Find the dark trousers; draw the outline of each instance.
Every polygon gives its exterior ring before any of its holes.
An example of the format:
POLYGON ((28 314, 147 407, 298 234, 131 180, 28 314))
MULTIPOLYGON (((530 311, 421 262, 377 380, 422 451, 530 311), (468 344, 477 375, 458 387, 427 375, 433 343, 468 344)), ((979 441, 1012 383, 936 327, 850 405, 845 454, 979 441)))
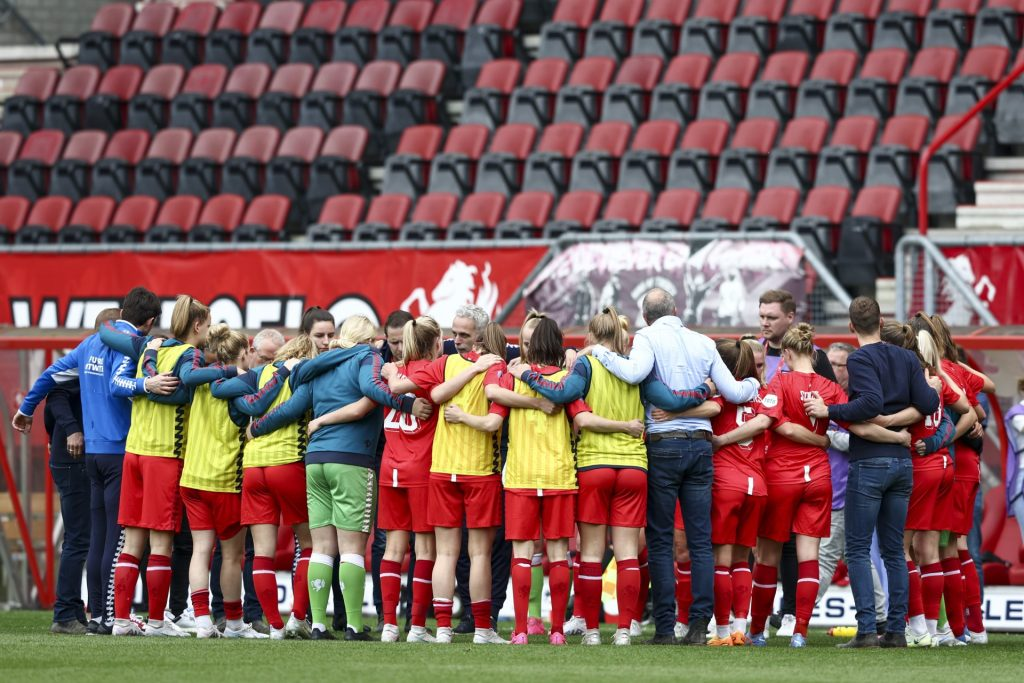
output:
POLYGON ((711 542, 711 490, 713 475, 711 443, 707 441, 672 438, 648 443, 648 503, 646 532, 656 629, 657 635, 673 635, 676 614, 675 595, 675 568, 673 542, 675 505, 679 501, 686 530, 687 543, 691 562, 693 602, 690 609, 690 623, 699 618, 710 619, 713 611, 714 564, 711 542))
POLYGON ((779 613, 783 614, 796 615, 796 589, 798 577, 798 564, 796 552, 795 535, 792 535, 788 541, 784 543, 782 547, 779 571, 782 591, 779 613))
POLYGON ((89 517, 91 530, 87 563, 87 579, 89 599, 89 610, 93 619, 102 616, 106 622, 113 620, 113 568, 123 542, 123 532, 118 523, 118 516, 123 458, 123 454, 85 454, 85 463, 90 489, 89 517))
MULTIPOLYGON (((491 607, 492 619, 496 620, 505 602, 511 570, 512 550, 512 542, 505 540, 505 529, 503 523, 496 528, 491 554, 491 607)), ((463 619, 471 619, 472 615, 469 609, 471 602, 469 591, 470 561, 468 553, 468 529, 463 525, 461 548, 456 567, 456 592, 463 607, 463 619)))
POLYGON ((373 537, 373 542, 371 548, 371 575, 373 587, 373 599, 375 608, 378 618, 383 617, 383 606, 381 589, 380 584, 380 568, 386 547, 386 531, 376 527, 373 537))
MULTIPOLYGON (((252 576, 254 553, 254 547, 251 534, 245 529, 245 551, 242 575, 243 589, 243 617, 246 622, 250 623, 263 618, 263 613, 258 601, 252 576)), ((225 616, 223 601, 223 596, 220 585, 220 574, 222 563, 220 543, 218 542, 215 547, 211 564, 210 591, 211 600, 210 605, 211 613, 214 619, 219 619, 225 616)))
MULTIPOLYGON (((90 546, 90 485, 85 463, 81 461, 67 464, 50 464, 50 471, 59 494, 64 530, 59 569, 57 577, 53 618, 55 622, 86 621, 84 605, 81 599, 81 587, 83 571, 90 546)), ((90 593, 90 604, 94 600, 90 593)))
MULTIPOLYGON (((188 607, 189 589, 189 569, 192 553, 192 538, 187 516, 183 509, 181 530, 174 536, 171 563, 172 578, 167 609, 176 617, 180 616, 188 607)), ((158 620, 162 615, 155 615, 158 620)))
POLYGON ((879 457, 855 460, 850 463, 845 512, 846 534, 846 554, 858 625, 858 634, 872 634, 876 632, 876 616, 870 555, 872 536, 877 527, 879 548, 887 572, 889 599, 886 631, 896 633, 904 633, 909 593, 909 581, 903 548, 903 537, 909 500, 913 484, 913 467, 910 458, 879 457))

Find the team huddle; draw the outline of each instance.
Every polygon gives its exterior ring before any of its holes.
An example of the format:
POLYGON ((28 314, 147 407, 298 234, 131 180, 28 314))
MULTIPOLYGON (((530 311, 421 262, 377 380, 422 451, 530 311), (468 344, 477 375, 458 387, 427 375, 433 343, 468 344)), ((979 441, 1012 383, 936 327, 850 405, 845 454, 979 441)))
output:
MULTIPOLYGON (((795 306, 787 292, 769 291, 760 299, 764 338, 712 340, 682 326, 669 293, 652 289, 642 301, 646 326, 631 337, 629 321, 609 307, 589 321, 585 349, 566 351, 558 324, 541 313, 529 313, 514 348, 481 308, 465 305, 450 322, 392 313, 381 346, 376 325, 359 314, 336 323, 325 309, 308 309, 298 333, 265 362, 253 358, 248 336, 223 324, 211 325, 210 309, 188 295, 177 298, 166 336, 150 334, 161 309, 157 297, 139 287, 127 296, 121 313, 87 341, 119 360, 110 383, 120 401, 131 396, 116 521, 125 534, 117 551, 100 542, 112 562, 112 635, 189 636, 164 615, 170 589, 172 544, 185 510, 194 542, 188 578, 198 637, 334 639, 326 616, 333 578, 339 578, 347 620, 344 640, 370 640, 362 621, 367 541, 376 527, 388 534, 379 576, 384 622, 380 641, 397 642, 403 560, 414 550, 408 642, 451 643, 457 561, 465 541, 474 643, 526 645, 528 635, 545 634, 552 645, 565 645, 565 634, 581 633, 583 645, 600 645, 602 576, 611 556, 616 566, 617 627, 612 644, 629 646, 652 596, 656 644, 765 646, 786 544, 794 544, 797 564, 792 647, 805 647, 810 618, 836 567, 825 547, 836 541, 849 566, 859 633, 846 647, 957 645, 985 641, 977 574, 965 545, 980 479, 978 394, 993 389, 991 380, 964 364, 942 318, 919 313, 907 324, 882 322, 876 302, 860 297, 850 305, 850 327, 861 346, 840 348, 842 363, 815 346, 812 326, 792 323, 795 306), (510 641, 499 636, 492 622, 492 547, 499 526, 512 547, 510 575, 515 617, 510 641), (280 615, 274 561, 280 526, 292 527, 297 543, 291 615, 280 615), (253 540, 252 584, 271 630, 263 635, 242 618, 242 566, 247 532, 253 540), (529 611, 541 547, 547 556, 551 606, 549 631, 529 611), (219 545, 225 627, 218 629, 211 615, 211 560, 219 545), (131 607, 147 545, 148 623, 133 618, 131 607), (887 614, 868 555, 875 531, 889 582, 887 614), (943 599, 949 628, 938 627, 943 599), (441 324, 450 324, 455 339, 444 339, 441 324), (426 629, 431 608, 437 630, 426 629)), ((14 426, 27 431, 33 410, 76 360, 50 367, 24 401, 14 426)), ((90 564, 89 608, 94 617, 107 615, 105 575, 90 564)), ((86 452, 103 439, 90 433, 90 395, 82 383, 86 452)))

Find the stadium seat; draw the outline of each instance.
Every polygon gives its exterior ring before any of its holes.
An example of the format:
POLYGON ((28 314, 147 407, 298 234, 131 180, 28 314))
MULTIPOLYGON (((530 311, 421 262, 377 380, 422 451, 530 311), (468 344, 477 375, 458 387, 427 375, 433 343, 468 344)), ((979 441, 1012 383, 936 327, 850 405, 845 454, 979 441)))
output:
POLYGON ((667 60, 677 53, 681 26, 690 13, 690 0, 650 0, 642 20, 638 22, 633 32, 632 51, 633 55, 655 55, 667 60))
POLYGON ((68 140, 60 160, 52 167, 49 194, 69 197, 72 201, 76 203, 89 194, 89 190, 92 168, 99 160, 107 143, 107 134, 101 131, 88 130, 75 132, 68 140))
POLYGON ((179 176, 178 195, 192 195, 205 199, 218 193, 221 183, 222 169, 230 155, 236 141, 237 133, 231 129, 215 128, 202 131, 196 138, 188 157, 181 166, 179 176))
POLYGON ((756 55, 747 53, 729 53, 718 59, 710 80, 701 91, 698 116, 702 119, 722 119, 734 125, 745 116, 749 89, 757 74, 760 65, 756 55))
POLYGON ((618 182, 619 162, 628 145, 632 132, 630 125, 620 121, 598 123, 591 129, 584 149, 578 152, 574 158, 569 187, 570 191, 592 190, 606 195, 614 190, 618 182))
POLYGON ((1018 0, 988 0, 987 5, 978 12, 975 23, 973 43, 974 47, 985 46, 995 46, 1004 47, 1012 51, 1020 48, 1023 25, 1022 16, 1024 8, 1018 0))
POLYGON ((12 243, 15 234, 19 231, 26 221, 31 205, 28 199, 18 196, 0 196, 0 244, 6 245, 12 243))
POLYGON ((289 53, 291 62, 305 63, 317 66, 331 61, 334 34, 340 29, 348 6, 341 0, 319 0, 309 5, 299 28, 292 34, 289 53))
MULTIPOLYGON (((504 59, 490 62, 484 65, 475 86, 466 92, 463 99, 463 107, 460 123, 477 123, 485 125, 493 129, 504 122, 508 113, 510 96, 518 84, 522 69, 521 61, 513 59, 504 59)), ((564 66, 565 62, 558 62, 564 66)))
POLYGON ((8 169, 16 160, 22 144, 23 139, 20 133, 13 131, 0 131, 0 194, 3 194, 3 190, 6 186, 8 169))
POLYGON ((487 0, 481 7, 473 23, 466 34, 461 68, 462 84, 466 89, 476 82, 479 73, 484 64, 495 59, 516 57, 518 49, 516 31, 523 8, 522 0, 487 0))
MULTIPOLYGON (((976 117, 972 119, 935 153, 929 162, 928 189, 929 213, 934 214, 954 215, 957 205, 973 205, 975 201, 974 182, 983 176, 982 157, 978 145, 982 130, 982 120, 976 117)), ((940 118, 932 139, 937 138, 949 131, 960 119, 957 115, 940 118)))
POLYGON ((431 162, 440 149, 444 135, 443 128, 435 125, 411 126, 403 132, 395 152, 386 159, 381 187, 381 194, 404 194, 416 196, 425 192, 430 178, 430 170, 431 162))
POLYGON ((932 47, 922 49, 917 55, 909 73, 899 84, 895 114, 922 114, 934 121, 944 111, 948 85, 960 60, 959 54, 956 49, 947 47, 932 47))
POLYGON ((659 192, 664 188, 669 157, 675 148, 680 129, 679 124, 674 121, 647 121, 638 128, 628 151, 622 156, 618 184, 618 190, 638 189, 653 194, 659 192))
POLYGON ((775 50, 777 35, 777 25, 783 14, 787 3, 783 0, 747 0, 744 4, 742 13, 730 23, 727 43, 729 52, 743 52, 759 54, 762 59, 775 50))
POLYGON ((862 55, 869 51, 873 40, 875 22, 883 7, 884 0, 841 0, 835 12, 828 18, 825 31, 824 51, 843 50, 852 50, 862 55))
POLYGON ((409 241, 436 240, 444 238, 448 227, 454 218, 459 202, 459 197, 448 193, 435 193, 425 195, 419 199, 409 221, 402 226, 399 235, 399 239, 409 241))
POLYGON ((92 66, 104 70, 118 63, 122 38, 129 30, 135 15, 133 6, 126 3, 112 3, 101 6, 91 23, 90 30, 79 37, 78 46, 78 64, 92 66))
POLYGON ((735 188, 715 189, 708 194, 701 213, 701 217, 693 221, 691 225, 691 231, 698 232, 736 230, 746 214, 750 199, 750 195, 746 190, 735 188))
POLYGON ((113 198, 105 196, 90 196, 77 203, 66 225, 59 230, 57 237, 58 243, 82 244, 95 243, 99 241, 102 234, 107 228, 114 213, 117 203, 113 198))
POLYGON ((267 5, 262 14, 258 26, 248 37, 248 41, 246 61, 264 63, 275 69, 288 62, 291 37, 299 27, 306 6, 299 0, 277 0, 267 5))
POLYGON ((222 92, 228 76, 228 69, 220 64, 206 64, 190 69, 180 92, 171 102, 170 119, 170 126, 186 128, 196 134, 208 127, 212 118, 212 103, 222 92))
POLYGON ((917 50, 920 45, 923 34, 924 18, 932 5, 932 0, 889 0, 885 12, 879 15, 875 23, 874 36, 872 49, 877 50, 881 48, 898 48, 912 52, 917 50))
POLYGON ((444 123, 447 117, 442 96, 442 88, 445 78, 445 66, 442 62, 429 60, 420 60, 411 63, 405 70, 396 88, 388 99, 384 130, 384 140, 388 149, 392 148, 398 141, 403 131, 410 126, 433 123, 444 123))
POLYGON ((205 46, 207 37, 215 28, 220 12, 218 7, 212 2, 193 2, 184 6, 179 12, 171 29, 163 38, 161 57, 161 62, 165 64, 176 64, 190 70, 202 63, 205 55, 205 46))
POLYGON ((53 94, 44 102, 43 119, 43 128, 56 129, 68 134, 80 129, 84 112, 85 101, 94 94, 101 78, 101 72, 97 67, 90 65, 79 65, 66 70, 63 74, 53 94))
POLYGON ((212 126, 231 128, 240 132, 254 123, 257 102, 266 89, 271 77, 271 68, 265 63, 247 63, 235 67, 229 76, 222 92, 213 101, 212 126))
POLYGON ((320 67, 308 91, 300 103, 299 118, 299 125, 316 125, 327 131, 341 123, 343 112, 343 103, 355 83, 358 72, 356 65, 345 62, 331 62, 320 67))
POLYGON ((602 121, 624 121, 635 127, 647 119, 652 90, 658 84, 662 66, 661 58, 652 56, 636 56, 627 58, 620 68, 613 83, 605 92, 602 110, 602 121))
MULTIPOLYGON (((308 215, 313 216, 318 215, 324 201, 334 194, 354 192, 365 192, 368 188, 364 176, 365 171, 361 163, 368 137, 365 129, 351 126, 339 126, 328 133, 319 155, 312 163, 308 188, 306 195, 308 215)), ((438 146, 441 133, 438 129, 438 146)))
POLYGON ((153 196, 162 201, 176 193, 178 182, 179 169, 187 157, 192 146, 193 136, 187 129, 172 128, 159 130, 153 138, 145 157, 136 168, 135 194, 153 196))
POLYGON ((857 116, 842 118, 837 122, 828 147, 823 148, 819 156, 815 183, 816 187, 837 186, 855 189, 862 185, 866 169, 868 153, 874 144, 879 128, 879 121, 872 117, 857 116))
MULTIPOLYGON (((1020 78, 1001 93, 997 101, 994 124, 998 144, 1010 145, 1024 143, 1024 83, 1020 78)), ((1014 69, 1024 61, 1024 51, 1021 51, 1014 65, 1014 69)))
POLYGON ((858 77, 851 82, 848 88, 844 116, 866 115, 885 120, 892 112, 896 99, 896 86, 903 76, 909 61, 909 55, 905 50, 893 48, 872 51, 866 57, 858 77))
POLYGON ((282 195, 264 194, 254 199, 247 207, 239 225, 234 231, 232 237, 234 242, 258 242, 277 241, 285 227, 291 208, 291 201, 282 195))
POLYGON ((3 130, 20 132, 26 135, 40 128, 43 122, 43 104, 55 91, 60 75, 59 70, 52 68, 30 67, 20 77, 13 93, 4 100, 2 126, 3 130))
POLYGON ((793 0, 785 16, 781 18, 778 27, 777 49, 782 51, 795 50, 817 53, 823 45, 825 24, 832 12, 834 0, 793 0))
POLYGON ((317 127, 298 127, 288 129, 281 141, 276 154, 270 161, 266 169, 265 193, 281 195, 289 199, 293 208, 292 223, 304 222, 308 213, 304 199, 310 180, 312 163, 319 154, 325 137, 324 131, 317 127))
POLYGON ((809 61, 808 53, 797 51, 771 53, 760 77, 753 85, 750 90, 746 116, 750 118, 759 117, 767 117, 785 120, 792 115, 795 104, 797 89, 805 77, 809 61))
POLYGON ((647 215, 651 198, 650 194, 642 190, 633 189, 617 191, 610 196, 601 218, 592 225, 593 232, 611 233, 618 232, 634 232, 639 229, 647 215))
POLYGON ((687 122, 693 121, 696 117, 700 91, 706 82, 711 71, 712 58, 706 55, 690 54, 675 57, 669 64, 661 81, 653 90, 650 118, 687 122))
POLYGON ((930 126, 928 119, 922 115, 910 114, 911 115, 895 116, 888 120, 879 143, 870 150, 866 175, 866 186, 895 185, 911 193, 917 176, 918 154, 925 143, 930 126))
POLYGON ((188 232, 188 242, 221 242, 230 241, 231 236, 241 220, 245 207, 245 199, 237 195, 231 194, 222 194, 211 198, 203 207, 195 225, 188 232))
POLYGON ((799 190, 791 187, 770 187, 759 192, 749 217, 743 219, 739 227, 741 231, 758 231, 785 230, 789 228, 800 203, 801 194, 799 190))
POLYGON ((937 7, 926 16, 922 47, 950 47, 962 52, 966 51, 972 44, 975 21, 975 17, 982 5, 981 0, 939 0, 937 7))
POLYGON ((660 233, 687 230, 695 218, 701 203, 701 192, 691 189, 670 189, 659 194, 650 218, 644 221, 641 227, 642 232, 660 233))
POLYGON ((231 193, 240 195, 247 201, 262 193, 265 182, 267 165, 276 152, 282 135, 278 129, 270 126, 254 126, 243 131, 239 137, 231 156, 224 165, 221 189, 221 193, 231 193))
POLYGON ((65 140, 64 134, 57 130, 40 130, 34 132, 25 138, 20 147, 17 159, 8 167, 6 189, 6 194, 22 196, 32 201, 48 193, 51 169, 61 155, 65 140))
POLYGON ((117 204, 116 209, 107 227, 100 237, 101 241, 107 243, 132 243, 142 241, 144 234, 152 225, 157 213, 160 203, 155 197, 136 195, 127 198, 117 204))
POLYGON ((472 24, 477 8, 477 0, 441 0, 437 5, 430 23, 423 32, 420 41, 420 58, 440 61, 448 65, 450 94, 456 94, 463 91, 461 77, 455 77, 460 68, 466 34, 472 24))
POLYGON ((308 240, 312 242, 338 242, 350 239, 355 228, 361 220, 364 214, 366 201, 363 196, 350 194, 338 194, 330 197, 324 204, 319 214, 318 222, 309 226, 306 235, 308 240))
POLYGON ((147 71, 137 94, 129 102, 127 116, 127 127, 144 129, 152 134, 166 127, 169 121, 171 102, 178 94, 185 80, 185 71, 182 66, 175 64, 160 64, 147 71))
POLYGON ((566 191, 569 182, 572 160, 583 142, 584 129, 581 125, 573 123, 547 125, 543 130, 537 148, 527 159, 524 173, 523 190, 537 190, 556 196, 566 191))
POLYGON ((554 196, 550 193, 535 191, 526 191, 513 196, 504 220, 495 227, 495 236, 499 239, 528 239, 538 236, 540 231, 546 222, 554 205, 554 196))
POLYGON ((680 39, 679 54, 704 54, 717 58, 726 50, 728 37, 728 28, 735 17, 739 8, 739 0, 698 0, 692 16, 683 24, 680 39))
POLYGON ((513 194, 521 189, 524 173, 525 160, 533 148, 538 133, 534 127, 524 124, 508 124, 497 129, 488 148, 488 152, 482 156, 478 164, 475 188, 476 193, 498 192, 504 196, 513 194))
POLYGON ((256 124, 261 125, 271 125, 279 128, 283 131, 295 125, 299 117, 300 102, 309 90, 314 74, 314 69, 311 65, 303 63, 282 65, 274 71, 273 76, 267 89, 259 99, 256 106, 256 124))
POLYGON ((14 240, 15 244, 22 245, 32 244, 34 245, 55 243, 58 231, 65 226, 72 210, 73 202, 69 198, 60 196, 43 197, 34 202, 22 227, 15 233, 14 240))
POLYGON ((350 125, 358 125, 367 129, 371 134, 366 154, 371 162, 378 161, 383 155, 386 149, 381 138, 384 126, 388 99, 394 91, 399 82, 401 67, 398 63, 389 61, 377 61, 367 64, 361 71, 356 82, 345 101, 343 117, 343 123, 350 125))
POLYGON ((819 155, 828 135, 829 125, 828 120, 818 117, 794 118, 788 123, 777 148, 771 151, 764 186, 769 188, 780 187, 797 188, 801 193, 808 190, 814 185, 819 155))
POLYGON ((587 35, 585 54, 589 56, 608 56, 621 63, 630 53, 633 32, 644 11, 644 0, 621 0, 617 2, 606 2, 597 21, 590 25, 587 35))
POLYGON ((845 217, 851 198, 851 192, 847 187, 819 186, 809 192, 799 216, 792 221, 791 230, 800 234, 809 240, 816 247, 819 254, 829 262, 835 256, 838 246, 841 221, 845 217))
POLYGON ((568 232, 580 232, 589 231, 598 217, 604 199, 600 193, 592 191, 576 191, 566 193, 560 200, 552 218, 544 227, 543 235, 544 239, 555 239, 568 232))
POLYGON ((124 127, 127 121, 128 102, 138 93, 143 77, 143 72, 140 67, 132 65, 121 65, 109 69, 104 75, 95 93, 85 101, 83 128, 104 130, 110 134, 124 127))
POLYGON ((588 57, 577 62, 572 71, 568 83, 559 90, 556 99, 554 123, 575 122, 588 127, 600 120, 602 97, 612 80, 616 66, 614 61, 606 57, 588 57))
POLYGON ((382 194, 373 198, 366 215, 365 221, 356 226, 351 237, 356 241, 390 241, 405 221, 413 202, 407 195, 396 195, 382 194))
POLYGON ((719 120, 701 120, 693 123, 686 127, 678 150, 673 153, 670 159, 666 189, 692 189, 708 192, 714 187, 717 175, 719 158, 729 138, 729 123, 719 120))
POLYGON ((207 35, 205 47, 205 59, 206 63, 219 64, 231 68, 245 60, 248 41, 251 34, 257 27, 262 9, 259 3, 247 0, 229 3, 219 17, 214 30, 207 35))
POLYGON ((874 287, 877 277, 892 276, 894 267, 892 256, 894 245, 901 235, 901 211, 902 191, 895 187, 867 187, 859 193, 849 217, 845 219, 841 225, 835 272, 840 283, 852 289, 874 287))
POLYGON ((578 60, 583 56, 587 32, 597 13, 598 7, 598 0, 560 0, 550 21, 541 26, 540 44, 537 55, 542 58, 554 57, 564 59, 571 62, 578 60))
POLYGON ((475 124, 464 124, 450 129, 442 152, 434 157, 431 168, 428 189, 430 193, 450 193, 461 197, 472 192, 475 182, 477 162, 485 150, 490 133, 486 126, 475 124))
POLYGON ((118 131, 111 136, 102 157, 92 169, 92 194, 110 196, 119 201, 134 193, 135 169, 144 156, 150 141, 149 133, 142 130, 129 129, 118 131))
POLYGON ((187 241, 188 233, 196 223, 202 207, 202 200, 196 196, 180 195, 169 198, 161 207, 151 227, 144 234, 145 242, 164 243, 179 243, 187 241))
POLYGON ((525 123, 539 127, 549 124, 554 114, 555 93, 564 83, 569 70, 568 62, 561 59, 540 59, 531 63, 527 69, 522 85, 511 93, 507 123, 525 123))
POLYGON ((421 35, 429 24, 434 8, 433 0, 399 0, 394 6, 387 25, 377 35, 377 59, 396 61, 403 65, 407 65, 419 58, 421 35))
POLYGON ((795 113, 796 117, 817 116, 825 118, 832 122, 841 117, 845 108, 847 88, 855 73, 859 59, 858 54, 851 50, 842 49, 822 53, 815 61, 809 77, 800 83, 797 95, 795 113))
MULTIPOLYGON (((945 111, 945 115, 965 113, 987 94, 990 89, 1003 77, 1010 61, 1010 51, 1004 46, 979 46, 968 51, 960 66, 958 74, 950 81, 945 111)), ((985 110, 986 120, 990 121, 994 105, 985 110)))
POLYGON ((715 189, 741 188, 755 193, 761 186, 765 177, 768 155, 775 146, 775 141, 781 126, 776 119, 766 118, 744 120, 738 125, 728 148, 720 155, 715 189))
POLYGON ((498 192, 478 192, 468 196, 464 201, 458 215, 457 219, 447 227, 447 240, 466 240, 488 238, 492 237, 505 209, 506 195, 498 192))
POLYGON ((178 11, 173 4, 157 2, 143 5, 135 17, 130 31, 121 39, 120 64, 131 64, 147 70, 161 62, 161 49, 163 40, 172 27, 178 11))
POLYGON ((386 24, 392 7, 387 0, 358 0, 351 4, 343 26, 336 32, 333 43, 333 60, 351 62, 361 66, 373 60, 376 54, 377 36, 386 24))

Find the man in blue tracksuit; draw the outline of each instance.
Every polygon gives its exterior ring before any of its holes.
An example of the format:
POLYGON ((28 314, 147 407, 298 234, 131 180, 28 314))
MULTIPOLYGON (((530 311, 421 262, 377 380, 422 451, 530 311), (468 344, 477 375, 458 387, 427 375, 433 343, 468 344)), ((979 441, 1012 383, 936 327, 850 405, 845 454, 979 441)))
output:
MULTIPOLYGON (((168 375, 136 379, 136 359, 126 357, 104 345, 97 334, 93 334, 43 372, 26 396, 12 422, 15 429, 27 433, 31 430, 34 410, 43 399, 56 385, 60 374, 78 370, 82 403, 86 469, 90 480, 90 496, 91 530, 87 568, 90 620, 88 631, 95 634, 109 634, 113 615, 113 564, 122 535, 117 521, 123 457, 130 421, 132 396, 150 393, 167 395, 177 387, 178 379, 168 375)), ((156 294, 137 286, 124 297, 119 319, 113 324, 118 330, 133 334, 148 333, 161 311, 161 303, 156 294)))

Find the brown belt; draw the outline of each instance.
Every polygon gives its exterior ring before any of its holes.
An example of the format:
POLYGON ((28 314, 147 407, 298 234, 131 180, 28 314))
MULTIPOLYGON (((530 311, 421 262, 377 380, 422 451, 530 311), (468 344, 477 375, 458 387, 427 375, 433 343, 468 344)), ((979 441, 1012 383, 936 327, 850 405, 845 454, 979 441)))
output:
POLYGON ((655 443, 664 440, 676 439, 689 440, 712 441, 712 432, 705 430, 688 431, 678 430, 676 431, 660 432, 647 435, 647 443, 655 443))

